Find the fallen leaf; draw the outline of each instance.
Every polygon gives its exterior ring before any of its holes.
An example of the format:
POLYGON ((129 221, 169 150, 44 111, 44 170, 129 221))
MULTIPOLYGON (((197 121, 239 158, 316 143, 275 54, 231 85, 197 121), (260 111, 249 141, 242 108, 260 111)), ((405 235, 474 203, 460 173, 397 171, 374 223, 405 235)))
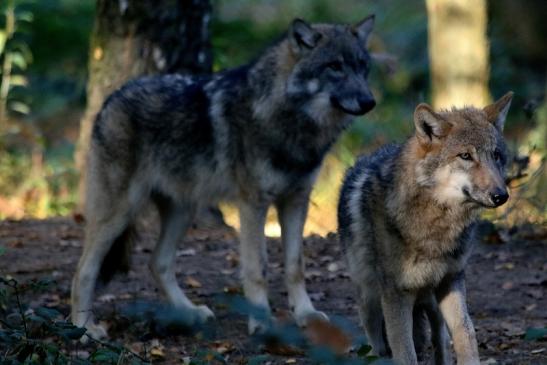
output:
POLYGON ((114 294, 105 294, 98 297, 98 301, 105 303, 109 303, 115 301, 116 297, 114 294))
POLYGON ((234 347, 230 342, 226 341, 217 341, 213 342, 212 347, 216 352, 222 355, 223 354, 233 351, 234 347))
POLYGON ((79 213, 74 213, 73 215, 73 219, 77 224, 81 224, 85 223, 85 216, 83 214, 79 213))
POLYGON ((192 288, 201 288, 202 286, 202 285, 199 281, 194 278, 190 276, 187 276, 185 280, 185 284, 192 288))
POLYGON ((176 255, 177 257, 186 256, 193 256, 196 254, 196 250, 192 248, 188 248, 190 249, 177 250, 176 255))
POLYGON ((347 334, 338 327, 327 321, 317 319, 313 319, 308 324, 305 333, 311 343, 317 346, 324 346, 328 347, 338 354, 343 354, 347 352, 351 345, 351 340, 347 334))
POLYGON ((505 269, 506 270, 513 270, 515 266, 514 263, 508 262, 500 264, 496 265, 495 265, 494 269, 497 270, 505 269))

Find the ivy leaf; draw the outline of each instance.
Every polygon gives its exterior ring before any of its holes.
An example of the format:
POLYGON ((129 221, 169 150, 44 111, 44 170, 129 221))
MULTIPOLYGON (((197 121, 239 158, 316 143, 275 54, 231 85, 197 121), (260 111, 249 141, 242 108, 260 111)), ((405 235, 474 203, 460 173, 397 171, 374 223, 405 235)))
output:
POLYGON ((9 82, 10 83, 10 87, 22 86, 26 86, 28 85, 28 81, 26 77, 22 75, 11 75, 9 82))
POLYGON ((20 11, 16 12, 16 19, 17 21, 21 21, 32 22, 34 18, 33 14, 31 12, 27 11, 20 11))
POLYGON ((11 60, 12 64, 16 66, 22 70, 26 69, 28 65, 26 60, 25 58, 21 52, 13 51, 15 52, 10 52, 9 55, 11 56, 11 60))
POLYGON ((373 348, 369 345, 365 345, 367 344, 363 345, 357 350, 357 352, 358 356, 363 357, 365 357, 372 349, 373 348))
POLYGON ((55 309, 43 307, 39 307, 34 310, 34 311, 37 315, 45 319, 53 320, 54 319, 62 315, 61 314, 61 313, 55 309))
POLYGON ((22 102, 14 101, 9 104, 11 110, 25 115, 30 113, 30 107, 26 104, 22 102))
POLYGON ((4 50, 7 38, 6 33, 5 31, 1 30, 0 31, 0 54, 2 54, 4 50))

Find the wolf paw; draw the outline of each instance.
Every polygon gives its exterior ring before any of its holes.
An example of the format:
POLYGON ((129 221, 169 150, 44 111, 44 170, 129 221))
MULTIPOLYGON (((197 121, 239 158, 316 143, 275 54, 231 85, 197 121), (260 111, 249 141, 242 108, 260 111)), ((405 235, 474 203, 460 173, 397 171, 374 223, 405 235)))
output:
POLYGON ((248 331, 249 335, 260 335, 265 334, 270 327, 272 323, 263 322, 265 321, 258 320, 253 317, 249 317, 248 326, 248 331))
POLYGON ((208 321, 213 320, 215 319, 215 315, 211 309, 205 305, 199 305, 194 308, 194 309, 196 313, 196 320, 200 323, 204 323, 208 321))
POLYGON ((107 329, 103 325, 95 323, 90 323, 85 325, 86 331, 84 335, 80 338, 80 343, 84 344, 90 341, 89 337, 94 338, 92 339, 99 340, 104 339, 108 337, 107 329))
POLYGON ((309 310, 300 312, 296 312, 294 313, 294 317, 296 322, 299 327, 307 327, 307 326, 312 320, 324 321, 328 322, 329 320, 328 316, 323 312, 315 310, 316 309, 313 309, 309 310))

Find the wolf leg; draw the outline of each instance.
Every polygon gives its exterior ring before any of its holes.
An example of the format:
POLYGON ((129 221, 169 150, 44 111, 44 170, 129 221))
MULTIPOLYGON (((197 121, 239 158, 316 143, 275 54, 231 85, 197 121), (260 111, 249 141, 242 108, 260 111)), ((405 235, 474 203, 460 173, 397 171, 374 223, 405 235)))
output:
POLYGON ((370 346, 372 346, 372 354, 379 356, 387 356, 387 350, 383 335, 383 316, 380 298, 377 293, 373 293, 363 284, 359 284, 359 294, 360 296, 358 306, 361 323, 365 330, 370 346))
POLYGON ((465 285, 463 273, 441 284, 436 293, 439 303, 439 307, 449 329, 454 345, 458 365, 480 365, 479 357, 475 331, 467 310, 465 285))
POLYGON ((435 359, 435 365, 447 365, 451 363, 448 348, 448 335, 446 329, 445 322, 439 309, 438 304, 434 296, 431 296, 428 302, 424 303, 426 313, 430 323, 432 344, 434 349, 435 359))
MULTIPOLYGON (((130 217, 128 204, 120 202, 115 209, 110 208, 110 215, 101 218, 101 212, 96 210, 88 209, 84 249, 83 253, 80 259, 72 282, 71 297, 71 317, 74 324, 78 326, 87 328, 87 334, 94 338, 99 339, 107 336, 106 329, 95 323, 91 312, 92 308, 93 294, 101 264, 116 238, 121 235, 129 223, 130 217)), ((82 341, 86 341, 86 337, 82 337, 82 341)), ((93 203, 88 201, 88 206, 93 203)))
POLYGON ((306 290, 304 271, 305 271, 302 244, 302 239, 304 224, 306 219, 309 196, 309 191, 292 194, 284 198, 277 203, 278 215, 282 232, 282 239, 284 247, 285 273, 285 277, 288 293, 289 305, 296 321, 298 325, 305 326, 310 319, 315 318, 326 320, 329 318, 322 312, 316 310, 313 305, 306 290))
MULTIPOLYGON (((268 303, 266 274, 267 256, 264 228, 268 206, 264 204, 257 205, 247 202, 241 202, 239 207, 240 223, 240 254, 241 272, 245 296, 250 303, 260 308, 264 309, 266 317, 270 315, 271 311, 268 303)), ((248 329, 250 334, 259 332, 265 329, 266 323, 252 316, 249 319, 248 329)))
POLYGON ((387 293, 382 293, 382 308, 385 320, 387 336, 390 347, 392 351, 394 361, 398 364, 403 365, 417 365, 417 358, 413 341, 413 320, 412 315, 415 297, 414 295, 406 292, 396 292, 392 291, 387 293))
POLYGON ((203 322, 214 317, 213 312, 205 305, 195 306, 188 298, 180 287, 177 282, 174 266, 177 244, 184 234, 191 223, 194 215, 194 209, 189 205, 185 205, 176 203, 169 198, 162 196, 154 195, 153 199, 157 206, 161 220, 161 231, 159 241, 154 249, 150 264, 150 268, 153 276, 158 284, 159 288, 166 297, 169 303, 176 307, 195 313, 198 321, 203 322))

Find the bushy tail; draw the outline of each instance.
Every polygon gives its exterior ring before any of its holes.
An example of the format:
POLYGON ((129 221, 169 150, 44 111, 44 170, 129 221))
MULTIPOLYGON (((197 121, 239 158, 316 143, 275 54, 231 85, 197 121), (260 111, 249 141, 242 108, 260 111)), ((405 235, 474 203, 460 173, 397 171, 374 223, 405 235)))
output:
POLYGON ((99 274, 99 281, 104 284, 108 283, 117 272, 126 273, 129 271, 132 246, 137 237, 137 233, 134 224, 129 224, 125 229, 115 240, 102 262, 99 274))

